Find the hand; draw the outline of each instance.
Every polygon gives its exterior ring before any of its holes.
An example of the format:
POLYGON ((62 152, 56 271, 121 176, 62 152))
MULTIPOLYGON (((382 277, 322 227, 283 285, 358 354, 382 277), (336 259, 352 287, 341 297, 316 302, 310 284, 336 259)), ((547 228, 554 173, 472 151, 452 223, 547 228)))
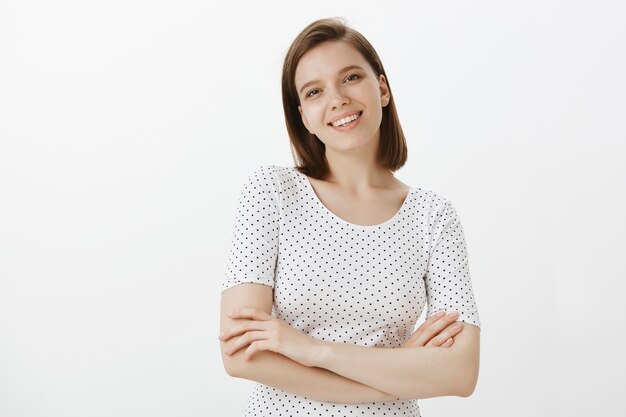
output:
POLYGON ((318 341, 304 333, 292 327, 283 321, 261 310, 253 308, 242 308, 232 312, 228 317, 241 321, 222 336, 218 337, 222 341, 229 341, 225 351, 229 356, 247 345, 244 357, 247 361, 258 351, 267 350, 279 353, 306 366, 315 366, 313 362, 318 346, 318 341))
POLYGON ((432 316, 422 324, 402 347, 423 347, 427 346, 442 347, 450 347, 454 342, 453 337, 462 331, 463 327, 461 323, 457 323, 458 315, 454 313, 446 315, 445 311, 441 311, 432 316))

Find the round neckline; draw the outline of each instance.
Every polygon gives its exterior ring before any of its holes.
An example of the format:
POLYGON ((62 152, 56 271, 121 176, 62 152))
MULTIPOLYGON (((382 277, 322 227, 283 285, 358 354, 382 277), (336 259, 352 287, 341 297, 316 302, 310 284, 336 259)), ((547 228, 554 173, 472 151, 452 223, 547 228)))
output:
POLYGON ((373 229, 385 226, 395 221, 405 209, 414 190, 414 187, 409 187, 409 190, 400 208, 392 217, 381 223, 372 225, 361 225, 352 223, 340 217, 333 212, 321 201, 308 177, 304 174, 292 168, 292 170, 302 177, 306 185, 306 187, 318 205, 322 206, 322 209, 338 221, 354 228, 367 229, 373 229))

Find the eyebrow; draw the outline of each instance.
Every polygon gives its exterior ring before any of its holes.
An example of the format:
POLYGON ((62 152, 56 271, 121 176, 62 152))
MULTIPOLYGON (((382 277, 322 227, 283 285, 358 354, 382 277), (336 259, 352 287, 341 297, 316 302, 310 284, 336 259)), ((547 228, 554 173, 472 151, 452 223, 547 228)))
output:
MULTIPOLYGON (((363 70, 362 66, 356 65, 350 65, 345 67, 338 71, 338 75, 339 74, 352 69, 359 69, 363 70)), ((306 83, 300 88, 299 93, 300 94, 302 94, 303 90, 310 85, 320 82, 319 80, 313 80, 306 83)))

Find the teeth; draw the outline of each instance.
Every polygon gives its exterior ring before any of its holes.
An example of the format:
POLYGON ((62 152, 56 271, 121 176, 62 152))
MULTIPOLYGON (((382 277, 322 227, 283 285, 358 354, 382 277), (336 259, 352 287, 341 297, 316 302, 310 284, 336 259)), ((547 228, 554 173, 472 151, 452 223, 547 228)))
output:
POLYGON ((353 114, 353 115, 340 119, 332 123, 333 126, 338 127, 344 125, 353 121, 357 119, 358 118, 358 114, 353 114))

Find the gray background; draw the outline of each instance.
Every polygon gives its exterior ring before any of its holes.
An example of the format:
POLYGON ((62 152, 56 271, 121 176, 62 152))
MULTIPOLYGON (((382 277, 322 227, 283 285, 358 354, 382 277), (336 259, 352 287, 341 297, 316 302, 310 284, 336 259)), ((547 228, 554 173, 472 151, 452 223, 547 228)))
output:
POLYGON ((218 341, 220 289, 238 191, 250 170, 261 164, 292 165, 280 98, 280 71, 286 47, 304 26, 319 17, 342 16, 373 43, 384 63, 409 145, 409 163, 396 175, 406 184, 435 190, 454 202, 466 232, 474 290, 482 320, 480 377, 476 391, 470 398, 444 397, 419 401, 424 416, 623 416, 624 335, 625 213, 626 16, 624 2, 547 0, 503 1, 334 2, 148 1, 20 1, 0 2, 0 416, 240 416, 252 382, 228 377, 222 367, 218 341))

